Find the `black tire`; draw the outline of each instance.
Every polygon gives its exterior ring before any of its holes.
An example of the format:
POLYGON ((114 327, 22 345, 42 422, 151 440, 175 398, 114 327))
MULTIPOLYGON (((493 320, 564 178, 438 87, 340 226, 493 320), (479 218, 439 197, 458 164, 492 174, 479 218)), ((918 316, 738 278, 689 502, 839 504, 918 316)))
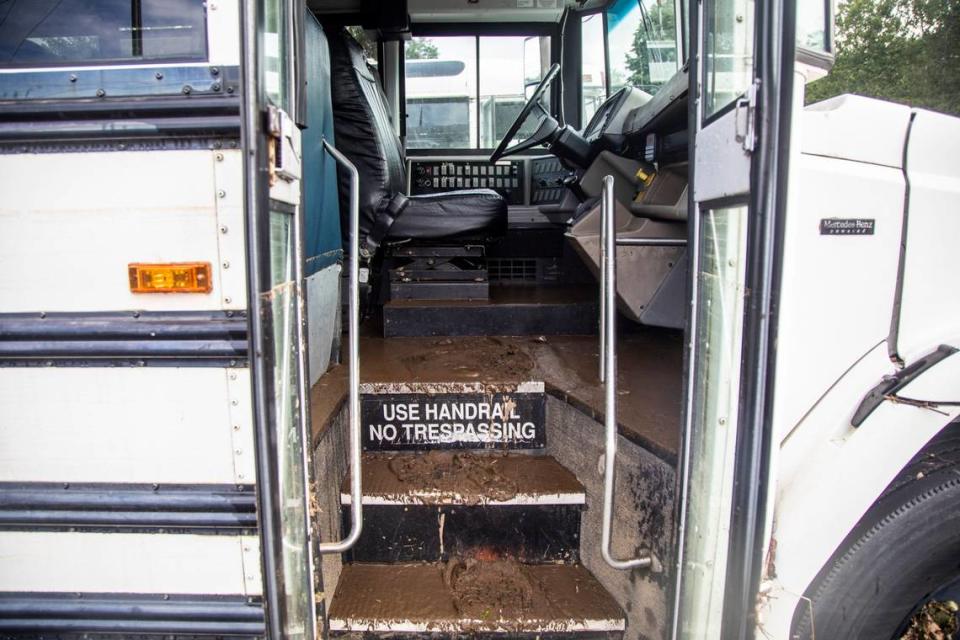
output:
POLYGON ((938 589, 960 576, 960 423, 953 423, 936 436, 907 466, 887 488, 844 541, 804 594, 810 601, 801 601, 794 613, 791 638, 826 640, 885 640, 896 638, 916 608, 938 589), (811 609, 814 626, 811 634, 811 609))

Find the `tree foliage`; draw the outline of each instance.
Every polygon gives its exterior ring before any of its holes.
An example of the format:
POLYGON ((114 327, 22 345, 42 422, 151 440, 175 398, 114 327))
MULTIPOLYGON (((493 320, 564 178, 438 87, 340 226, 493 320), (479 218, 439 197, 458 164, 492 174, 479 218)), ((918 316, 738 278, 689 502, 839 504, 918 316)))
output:
POLYGON ((406 44, 405 55, 405 59, 409 60, 420 59, 437 59, 439 54, 436 45, 426 38, 413 38, 406 44))
POLYGON ((960 0, 848 0, 839 7, 836 24, 837 37, 835 65, 828 76, 807 86, 806 100, 809 104, 847 92, 960 115, 960 0))
POLYGON ((634 33, 632 45, 625 58, 625 64, 630 74, 625 83, 649 92, 654 84, 650 76, 650 62, 658 62, 657 55, 663 55, 662 50, 649 45, 659 41, 674 41, 676 25, 675 18, 675 3, 671 0, 655 0, 650 7, 643 10, 639 24, 634 33))

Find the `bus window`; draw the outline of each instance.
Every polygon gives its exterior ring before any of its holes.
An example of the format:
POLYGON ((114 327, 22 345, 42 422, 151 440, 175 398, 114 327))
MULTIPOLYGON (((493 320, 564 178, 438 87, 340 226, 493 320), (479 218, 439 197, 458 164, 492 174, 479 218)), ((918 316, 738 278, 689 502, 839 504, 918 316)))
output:
POLYGON ((94 62, 201 61, 207 58, 204 0, 52 0, 37 0, 29 2, 8 2, 6 10, 0 5, 0 66, 52 66, 94 62))
MULTIPOLYGON (((466 149, 495 147, 526 103, 526 92, 537 85, 550 63, 550 43, 547 37, 510 36, 498 37, 459 36, 453 37, 440 36, 410 39, 405 48, 406 144, 409 149, 466 149), (478 73, 477 51, 480 55, 478 73)), ((522 128, 517 138, 523 140, 531 131, 522 128)))
POLYGON ((658 0, 618 0, 607 12, 607 31, 610 83, 610 93, 614 92, 625 86, 632 86, 652 95, 677 72, 679 67, 677 53, 675 3, 658 0))
POLYGON ((581 124, 588 123, 597 109, 607 97, 606 90, 606 78, 604 50, 603 16, 600 12, 581 17, 581 124))
POLYGON ((468 148, 474 146, 475 135, 472 128, 471 99, 476 93, 476 41, 473 36, 461 37, 413 38, 405 44, 406 143, 409 149, 468 148))
MULTIPOLYGON (((550 64, 549 38, 543 37, 506 36, 506 37, 480 37, 480 84, 479 91, 480 113, 480 148, 494 148, 505 135, 525 104, 528 96, 540 82, 550 64)), ((512 144, 521 141, 532 135, 538 119, 531 117, 526 119, 512 144)), ((545 98, 545 108, 549 110, 550 101, 548 94, 545 98)))

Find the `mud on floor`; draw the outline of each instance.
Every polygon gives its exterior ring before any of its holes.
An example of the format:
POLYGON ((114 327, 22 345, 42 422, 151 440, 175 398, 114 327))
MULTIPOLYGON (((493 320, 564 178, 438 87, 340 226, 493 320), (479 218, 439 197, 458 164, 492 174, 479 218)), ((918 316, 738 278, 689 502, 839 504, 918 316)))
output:
POLYGON ((480 502, 482 496, 486 499, 501 501, 508 500, 516 496, 519 488, 516 481, 503 475, 497 468, 499 459, 495 456, 483 455, 468 452, 433 451, 416 455, 394 455, 389 458, 388 467, 399 481, 422 490, 430 491, 458 493, 466 498, 465 504, 475 504, 480 502))

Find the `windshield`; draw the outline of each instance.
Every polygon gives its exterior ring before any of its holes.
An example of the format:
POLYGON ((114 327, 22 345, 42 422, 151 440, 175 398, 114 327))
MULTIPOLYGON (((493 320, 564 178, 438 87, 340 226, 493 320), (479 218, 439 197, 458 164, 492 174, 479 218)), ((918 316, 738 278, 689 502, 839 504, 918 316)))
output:
POLYGON ((607 35, 609 56, 610 94, 625 86, 631 86, 653 95, 677 72, 679 65, 675 3, 671 0, 618 0, 607 10, 607 35))
MULTIPOLYGON (((550 38, 545 36, 417 36, 405 44, 406 146, 410 149, 459 149, 494 148, 504 136, 550 65, 550 38)), ((530 117, 521 128, 514 141, 527 138, 536 126, 536 118, 530 117)), ((544 103, 549 106, 549 96, 544 103)))

